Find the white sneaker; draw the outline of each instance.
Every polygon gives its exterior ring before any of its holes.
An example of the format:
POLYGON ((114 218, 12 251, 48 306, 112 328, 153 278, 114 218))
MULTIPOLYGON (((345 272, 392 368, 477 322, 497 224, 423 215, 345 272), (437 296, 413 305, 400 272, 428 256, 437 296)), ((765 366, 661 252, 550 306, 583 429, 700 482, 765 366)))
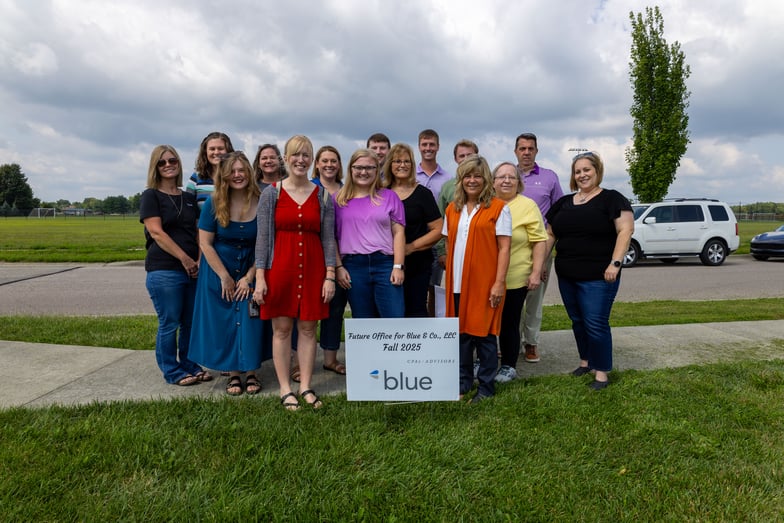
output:
POLYGON ((503 365, 498 371, 494 380, 498 383, 505 383, 513 380, 518 377, 515 368, 509 366, 503 365))

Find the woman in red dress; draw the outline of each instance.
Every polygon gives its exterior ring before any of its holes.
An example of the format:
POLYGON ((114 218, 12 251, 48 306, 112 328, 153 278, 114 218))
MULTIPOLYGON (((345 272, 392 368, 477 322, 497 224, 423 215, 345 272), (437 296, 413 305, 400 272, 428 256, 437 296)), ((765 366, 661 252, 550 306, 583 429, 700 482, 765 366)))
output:
POLYGON ((322 407, 322 402, 310 386, 316 354, 316 341, 315 330, 318 321, 329 316, 328 302, 334 297, 336 248, 334 232, 334 210, 331 199, 324 189, 310 182, 308 173, 313 160, 313 149, 310 140, 298 134, 287 141, 284 151, 284 160, 289 176, 284 180, 266 188, 260 198, 257 216, 258 234, 256 244, 256 285, 253 298, 260 306, 260 319, 271 319, 273 327, 273 361, 280 386, 281 404, 288 410, 299 409, 299 402, 290 385, 290 358, 292 329, 296 318, 298 332, 297 355, 300 372, 300 400, 314 408, 322 407))

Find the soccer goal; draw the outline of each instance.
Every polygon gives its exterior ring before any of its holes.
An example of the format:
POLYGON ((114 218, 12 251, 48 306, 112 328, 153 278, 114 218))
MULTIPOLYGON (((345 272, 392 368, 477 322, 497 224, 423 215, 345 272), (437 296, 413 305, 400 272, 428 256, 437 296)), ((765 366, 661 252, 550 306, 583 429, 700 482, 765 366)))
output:
POLYGON ((49 217, 56 217, 56 208, 34 208, 28 216, 29 217, 36 217, 40 218, 49 217))

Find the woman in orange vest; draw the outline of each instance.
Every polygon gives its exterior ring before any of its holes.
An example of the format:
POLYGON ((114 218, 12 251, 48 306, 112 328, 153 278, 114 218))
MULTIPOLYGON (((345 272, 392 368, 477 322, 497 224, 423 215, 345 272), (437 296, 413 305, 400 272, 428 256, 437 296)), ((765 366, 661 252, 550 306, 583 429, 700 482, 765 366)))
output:
POLYGON ((442 233, 446 238, 447 247, 446 274, 446 317, 459 317, 460 369, 460 397, 471 390, 473 383, 473 353, 475 349, 479 360, 477 376, 479 388, 471 403, 476 403, 494 395, 494 379, 497 369, 497 337, 499 333, 505 292, 505 282, 510 256, 512 224, 510 209, 503 201, 495 197, 491 172, 485 158, 473 154, 458 166, 454 199, 446 209, 442 233))

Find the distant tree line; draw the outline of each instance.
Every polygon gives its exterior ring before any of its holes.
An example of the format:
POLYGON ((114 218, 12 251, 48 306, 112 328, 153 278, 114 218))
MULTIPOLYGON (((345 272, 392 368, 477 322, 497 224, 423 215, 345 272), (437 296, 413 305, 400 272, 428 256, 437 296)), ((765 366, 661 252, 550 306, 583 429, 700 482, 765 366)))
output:
POLYGON ((87 214, 132 214, 138 212, 141 193, 137 193, 129 198, 123 195, 109 196, 102 200, 91 196, 81 201, 72 201, 62 199, 52 202, 42 201, 35 197, 26 177, 19 164, 2 164, 0 168, 0 216, 28 216, 34 208, 54 208, 59 213, 65 213, 69 211, 87 214))

